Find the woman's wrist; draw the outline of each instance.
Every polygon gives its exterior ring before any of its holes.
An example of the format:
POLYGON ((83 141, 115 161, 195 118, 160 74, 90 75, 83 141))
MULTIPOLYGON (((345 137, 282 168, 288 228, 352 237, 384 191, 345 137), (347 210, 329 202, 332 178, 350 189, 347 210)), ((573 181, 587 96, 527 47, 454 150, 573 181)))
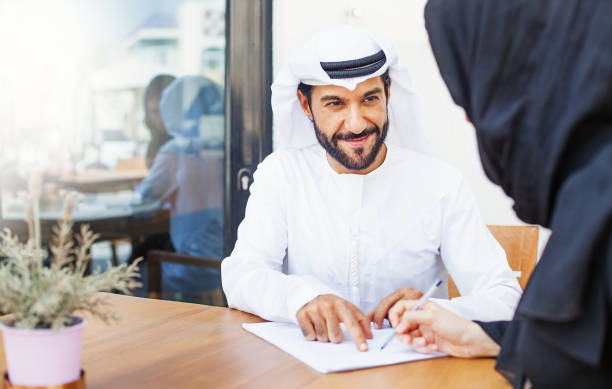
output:
POLYGON ((471 322, 470 329, 466 334, 467 338, 465 343, 469 349, 469 353, 471 357, 498 357, 501 348, 494 340, 490 338, 484 330, 475 322, 471 322))

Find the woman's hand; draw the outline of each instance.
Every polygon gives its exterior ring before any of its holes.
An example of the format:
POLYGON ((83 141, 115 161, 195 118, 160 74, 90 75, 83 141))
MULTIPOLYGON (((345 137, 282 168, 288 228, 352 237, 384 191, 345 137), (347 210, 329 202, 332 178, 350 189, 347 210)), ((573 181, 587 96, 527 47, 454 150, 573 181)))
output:
POLYGON ((412 311, 412 307, 417 304, 417 300, 400 300, 389 311, 389 320, 398 333, 398 339, 411 346, 419 352, 428 353, 440 351, 452 356, 468 358, 498 356, 500 348, 482 329, 478 324, 463 318, 431 302, 425 303, 420 310, 412 311))

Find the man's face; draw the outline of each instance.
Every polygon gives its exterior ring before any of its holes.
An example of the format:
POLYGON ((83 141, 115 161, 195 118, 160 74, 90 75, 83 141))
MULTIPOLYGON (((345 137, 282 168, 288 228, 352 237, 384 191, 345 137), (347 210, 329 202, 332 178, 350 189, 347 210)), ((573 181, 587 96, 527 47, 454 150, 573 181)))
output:
POLYGON ((312 89, 310 106, 306 97, 298 90, 298 95, 301 105, 305 112, 313 121, 318 141, 324 147, 328 154, 346 168, 352 170, 364 170, 373 163, 381 148, 388 128, 387 109, 387 97, 384 91, 384 84, 380 77, 374 77, 358 84, 353 91, 337 86, 314 86, 312 89))

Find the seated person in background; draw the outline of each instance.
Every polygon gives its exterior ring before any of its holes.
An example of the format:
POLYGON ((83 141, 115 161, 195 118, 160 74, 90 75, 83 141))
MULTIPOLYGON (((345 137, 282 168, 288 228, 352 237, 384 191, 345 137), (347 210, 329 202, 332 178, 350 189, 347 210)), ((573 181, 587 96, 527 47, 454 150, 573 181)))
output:
POLYGON ((532 275, 512 321, 474 322, 460 318, 435 304, 429 303, 421 311, 411 312, 414 301, 401 302, 393 307, 390 318, 403 340, 426 352, 439 351, 462 357, 498 356, 496 368, 516 388, 610 388, 612 384, 612 45, 612 2, 604 0, 531 1, 477 0, 466 1, 430 0, 425 11, 426 26, 441 74, 455 102, 464 108, 475 128, 482 164, 489 178, 515 200, 515 212, 522 220, 551 228, 552 234, 532 275))
MULTIPOLYGON (((151 138, 147 146, 145 160, 146 166, 150 169, 159 150, 171 137, 167 132, 163 122, 161 118, 159 105, 163 91, 171 82, 175 80, 175 76, 161 74, 154 77, 149 83, 145 90, 144 97, 145 124, 150 133, 151 138)), ((130 262, 140 257, 145 257, 148 250, 155 250, 174 251, 171 240, 167 232, 162 234, 156 234, 147 236, 144 240, 138 244, 133 243, 132 253, 130 257, 130 262)))
POLYGON ((146 88, 144 95, 145 121, 146 128, 149 130, 151 138, 147 147, 146 154, 146 164, 148 168, 151 168, 155 157, 160 149, 171 137, 167 132, 160 115, 159 103, 164 89, 173 81, 176 80, 174 76, 161 74, 156 76, 151 80, 146 88))
POLYGON ((254 313, 268 320, 298 322, 307 339, 337 342, 343 340, 338 322, 344 322, 358 348, 366 351, 371 321, 380 327, 390 307, 399 299, 416 298, 437 279, 446 280, 449 271, 463 296, 448 302, 446 288, 439 288, 435 296, 440 304, 466 317, 492 320, 511 318, 522 291, 507 263, 505 253, 483 223, 473 199, 460 172, 428 154, 428 147, 416 118, 416 100, 405 69, 400 66, 394 47, 389 40, 352 27, 338 26, 321 31, 296 50, 272 87, 272 105, 275 117, 276 150, 261 163, 256 171, 244 219, 239 227, 237 243, 231 255, 222 262, 223 287, 230 307, 254 313))
MULTIPOLYGON (((224 164, 224 132, 221 124, 224 112, 223 92, 220 86, 203 76, 186 76, 175 80, 164 90, 160 105, 161 116, 168 133, 174 137, 162 147, 156 157, 148 175, 136 190, 145 198, 155 199, 169 203, 171 211, 170 232, 172 243, 177 253, 221 260, 224 254, 224 225, 223 202, 224 164)), ((162 264, 162 287, 164 294, 173 293, 181 300, 198 301, 199 292, 222 287, 219 271, 210 268, 167 263, 162 264)))

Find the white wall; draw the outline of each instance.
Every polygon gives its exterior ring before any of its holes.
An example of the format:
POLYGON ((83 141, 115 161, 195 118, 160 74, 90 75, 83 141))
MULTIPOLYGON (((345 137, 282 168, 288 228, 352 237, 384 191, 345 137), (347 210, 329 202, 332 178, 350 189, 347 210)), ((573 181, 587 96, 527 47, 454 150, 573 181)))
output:
MULTIPOLYGON (((512 211, 512 200, 486 178, 479 159, 473 127, 465 118, 463 110, 454 104, 441 78, 430 47, 424 25, 423 11, 426 0, 310 0, 306 1, 292 0, 275 0, 273 10, 273 48, 274 76, 278 73, 294 47, 308 38, 311 33, 331 24, 342 23, 354 25, 382 33, 392 38, 399 52, 400 59, 411 71, 413 81, 420 103, 421 118, 428 138, 439 156, 462 171, 473 192, 485 222, 489 224, 523 224, 512 211)), ((540 228, 540 250, 549 236, 548 231, 540 228)))

